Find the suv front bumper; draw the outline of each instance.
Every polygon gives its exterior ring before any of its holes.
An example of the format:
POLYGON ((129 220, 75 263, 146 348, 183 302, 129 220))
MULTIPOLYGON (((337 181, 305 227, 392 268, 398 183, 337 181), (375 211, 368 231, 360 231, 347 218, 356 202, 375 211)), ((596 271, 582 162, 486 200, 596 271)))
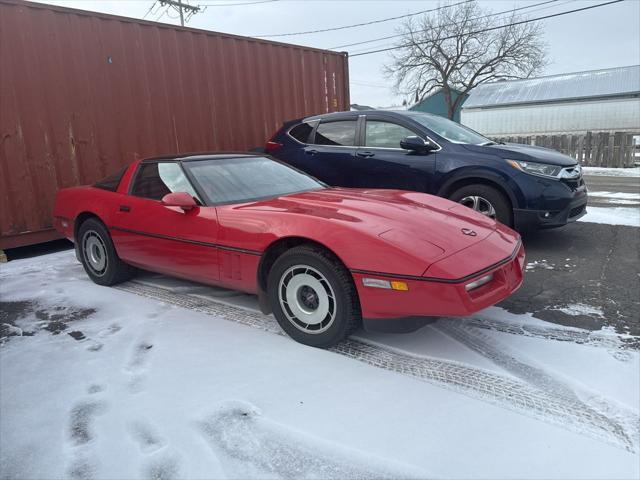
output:
POLYGON ((560 227, 577 220, 587 213, 587 199, 588 201, 586 186, 583 185, 574 192, 572 198, 568 198, 565 207, 559 210, 549 209, 514 209, 514 228, 519 231, 525 231, 531 229, 543 229, 560 227))

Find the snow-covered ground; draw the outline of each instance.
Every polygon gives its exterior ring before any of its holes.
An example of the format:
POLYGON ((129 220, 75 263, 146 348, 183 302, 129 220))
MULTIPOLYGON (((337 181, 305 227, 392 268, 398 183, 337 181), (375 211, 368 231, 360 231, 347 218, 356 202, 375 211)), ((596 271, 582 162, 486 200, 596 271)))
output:
POLYGON ((589 198, 593 197, 604 198, 610 200, 621 200, 640 201, 640 193, 632 192, 620 192, 598 191, 589 191, 589 198))
POLYGON ((640 227, 640 208, 636 207, 601 207, 587 206, 587 214, 577 221, 615 225, 625 225, 629 226, 640 227))
MULTIPOLYGON (((443 319, 410 335, 360 333, 328 352, 303 346, 282 335, 273 318, 256 312, 254 297, 155 276, 144 276, 114 289, 92 284, 70 251, 0 265, 0 294, 5 314, 3 332, 15 333, 0 346, 0 478, 317 478, 638 478, 640 474, 639 440, 640 360, 636 340, 606 330, 595 332, 549 324, 526 315, 513 315, 495 307, 468 319, 443 319)), ((554 307, 584 312, 591 307, 572 302, 554 307)))
POLYGON ((640 177, 640 167, 624 168, 616 168, 594 167, 583 167, 583 171, 584 175, 603 176, 615 176, 636 177, 640 177))

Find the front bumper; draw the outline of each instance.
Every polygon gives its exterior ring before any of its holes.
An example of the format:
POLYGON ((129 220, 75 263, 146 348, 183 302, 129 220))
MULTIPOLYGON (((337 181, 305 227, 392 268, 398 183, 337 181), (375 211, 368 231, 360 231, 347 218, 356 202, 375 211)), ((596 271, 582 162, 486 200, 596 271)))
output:
POLYGON ((514 228, 519 231, 561 227, 577 220, 586 214, 586 209, 588 197, 587 188, 581 177, 575 180, 554 181, 537 180, 538 186, 543 186, 542 192, 532 195, 536 200, 528 208, 514 209, 514 228))
POLYGON ((525 256, 523 245, 519 243, 511 256, 474 274, 456 280, 384 275, 371 272, 352 272, 360 300, 365 328, 369 330, 405 332, 414 330, 429 322, 429 317, 445 317, 467 316, 502 301, 518 289, 522 285, 525 256), (400 291, 363 286, 364 277, 390 281, 402 280, 408 287, 408 291, 400 291), (491 281, 470 291, 466 290, 465 286, 490 274, 494 275, 491 281))

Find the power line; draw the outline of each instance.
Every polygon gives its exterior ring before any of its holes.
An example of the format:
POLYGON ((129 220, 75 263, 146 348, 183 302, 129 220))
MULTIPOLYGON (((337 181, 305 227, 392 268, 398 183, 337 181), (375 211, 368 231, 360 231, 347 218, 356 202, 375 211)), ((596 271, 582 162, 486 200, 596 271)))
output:
POLYGON ((197 5, 199 6, 210 7, 222 7, 231 6, 252 5, 264 3, 270 3, 275 2, 280 0, 261 0, 259 1, 248 2, 240 3, 230 3, 218 4, 204 3, 197 5))
MULTIPOLYGON (((608 2, 572 10, 557 13, 535 18, 520 21, 479 30, 471 32, 468 32, 468 35, 486 32, 517 25, 529 23, 546 19, 565 15, 578 12, 609 5, 621 2, 625 0, 613 0, 608 2)), ((350 55, 350 57, 355 57, 384 52, 402 48, 410 45, 404 44, 406 45, 399 45, 350 55)), ((438 40, 444 40, 456 38, 458 36, 454 36, 444 37, 438 40)), ((430 43, 428 40, 424 42, 416 42, 416 44, 425 44, 430 43)))
POLYGON ((148 10, 144 15, 142 18, 143 19, 144 19, 150 14, 157 3, 157 0, 156 0, 152 3, 151 7, 148 10))
MULTIPOLYGON (((481 19, 513 12, 534 7, 559 1, 560 0, 547 0, 540 3, 535 4, 504 11, 490 14, 474 18, 471 20, 479 20, 481 19)), ((347 47, 360 45, 368 43, 372 43, 377 41, 390 39, 400 37, 401 37, 405 34, 395 34, 390 36, 380 37, 363 41, 347 44, 345 44, 333 47, 329 47, 331 50, 347 47)), ((420 30, 414 33, 420 33, 428 31, 428 29, 424 30, 420 30)), ((460 23, 452 23, 444 26, 456 25, 460 23)))
MULTIPOLYGON (((550 5, 527 12, 528 15, 534 12, 544 10, 555 7, 559 7, 566 4, 570 3, 574 3, 579 0, 566 0, 561 3, 550 5)), ((373 46, 354 50, 350 50, 349 55, 353 56, 359 53, 364 52, 368 52, 370 48, 376 48, 373 46)), ((416 30, 414 33, 421 33, 429 31, 433 29, 416 30)), ((442 26, 458 25, 462 22, 448 24, 442 26)), ((401 37, 405 34, 400 34, 398 35, 394 35, 394 37, 401 37)), ((506 12, 499 12, 494 15, 499 15, 506 12)), ((480 19, 484 17, 478 17, 471 20, 480 19)), ((500 20, 506 20, 504 18, 500 20)), ((386 45, 390 45, 388 42, 386 45)))
POLYGON ((387 85, 383 85, 367 82, 354 80, 350 80, 349 83, 355 85, 373 88, 378 88, 387 89, 390 87, 387 85))
POLYGON ((279 37, 301 35, 348 29, 396 20, 421 14, 449 8, 466 3, 469 3, 475 0, 462 0, 460 2, 435 8, 404 15, 376 20, 367 22, 336 27, 311 31, 295 32, 279 34, 253 35, 253 37, 262 38, 279 37))

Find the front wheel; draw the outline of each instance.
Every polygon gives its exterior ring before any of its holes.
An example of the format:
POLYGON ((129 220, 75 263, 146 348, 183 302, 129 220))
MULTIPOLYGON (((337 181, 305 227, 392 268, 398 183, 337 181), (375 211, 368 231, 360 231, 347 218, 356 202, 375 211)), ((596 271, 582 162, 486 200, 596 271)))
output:
POLYGON ((449 199, 462 204, 484 215, 496 220, 505 225, 511 227, 513 223, 512 207, 508 199, 498 190, 490 186, 482 184, 468 185, 457 190, 450 195, 449 199))
POLYGON ((361 322, 361 312, 358 297, 351 275, 338 259, 323 249, 312 246, 301 246, 290 249, 278 258, 269 272, 267 290, 272 309, 279 324, 288 335, 298 342, 315 347, 327 348, 340 342, 355 330, 361 322))

